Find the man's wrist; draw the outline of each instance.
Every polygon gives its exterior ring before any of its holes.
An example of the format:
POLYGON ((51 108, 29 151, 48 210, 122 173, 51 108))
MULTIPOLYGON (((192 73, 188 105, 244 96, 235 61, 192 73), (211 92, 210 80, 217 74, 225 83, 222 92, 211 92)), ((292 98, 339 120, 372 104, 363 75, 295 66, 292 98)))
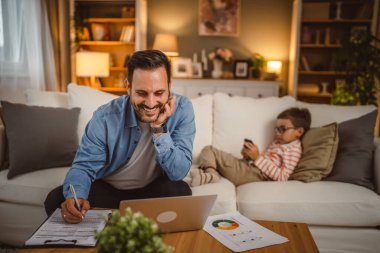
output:
POLYGON ((166 133, 167 131, 165 123, 164 125, 156 127, 151 125, 151 127, 150 128, 152 133, 155 134, 159 134, 166 133))

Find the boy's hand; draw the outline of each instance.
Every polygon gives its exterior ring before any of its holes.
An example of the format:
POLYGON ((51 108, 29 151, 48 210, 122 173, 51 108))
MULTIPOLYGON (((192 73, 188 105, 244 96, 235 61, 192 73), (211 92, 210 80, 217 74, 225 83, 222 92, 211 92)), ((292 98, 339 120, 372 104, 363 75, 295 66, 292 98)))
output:
POLYGON ((259 150, 257 146, 258 145, 252 144, 254 143, 245 142, 241 151, 242 156, 246 159, 251 159, 249 160, 255 161, 259 156, 259 150))
POLYGON ((168 101, 164 106, 161 111, 158 117, 155 122, 151 123, 151 127, 161 127, 173 113, 175 110, 176 96, 172 96, 170 97, 169 97, 168 101))

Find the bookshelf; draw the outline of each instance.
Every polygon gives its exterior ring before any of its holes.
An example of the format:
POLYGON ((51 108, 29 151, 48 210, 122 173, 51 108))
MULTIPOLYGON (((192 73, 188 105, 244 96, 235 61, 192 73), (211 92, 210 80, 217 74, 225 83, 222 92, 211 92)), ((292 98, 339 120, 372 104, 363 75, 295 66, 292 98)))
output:
POLYGON ((77 77, 75 70, 75 53, 79 51, 87 51, 108 53, 110 56, 110 61, 109 76, 101 79, 97 78, 97 81, 93 88, 120 95, 126 93, 127 89, 124 88, 123 81, 127 76, 126 60, 134 51, 146 49, 147 0, 110 0, 106 1, 90 0, 75 0, 72 7, 73 11, 72 23, 73 21, 72 34, 75 34, 75 41, 72 42, 72 81, 82 85, 90 85, 87 77, 77 77))
POLYGON ((288 94, 297 97, 297 99, 308 102, 321 103, 330 103, 331 95, 335 88, 336 84, 346 79, 347 75, 335 71, 334 60, 336 54, 350 38, 351 34, 357 29, 366 29, 371 31, 375 31, 378 14, 379 4, 379 0, 342 0, 338 1, 332 0, 300 0, 293 3, 293 16, 292 23, 290 71, 289 80, 288 94), (324 84, 325 89, 321 88, 324 84))

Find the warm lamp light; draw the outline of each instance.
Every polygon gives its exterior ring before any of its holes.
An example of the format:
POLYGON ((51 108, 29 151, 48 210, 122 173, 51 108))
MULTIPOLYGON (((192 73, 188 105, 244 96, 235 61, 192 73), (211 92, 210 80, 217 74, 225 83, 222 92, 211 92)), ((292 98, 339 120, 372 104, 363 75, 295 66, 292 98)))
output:
POLYGON ((282 62, 280 61, 268 61, 267 64, 267 72, 270 73, 274 73, 278 75, 281 74, 282 66, 282 62))
POLYGON ((175 35, 169 34, 164 34, 160 33, 162 34, 156 34, 155 37, 153 45, 153 49, 159 50, 166 54, 168 57, 178 56, 178 47, 177 38, 175 35))
POLYGON ((91 81, 91 87, 96 87, 95 81, 95 77, 109 77, 109 53, 93 52, 77 52, 76 55, 76 75, 80 77, 90 77, 91 81))
POLYGON ((267 61, 267 69, 265 74, 264 75, 264 79, 267 80, 276 80, 281 73, 282 69, 282 62, 280 61, 267 61))

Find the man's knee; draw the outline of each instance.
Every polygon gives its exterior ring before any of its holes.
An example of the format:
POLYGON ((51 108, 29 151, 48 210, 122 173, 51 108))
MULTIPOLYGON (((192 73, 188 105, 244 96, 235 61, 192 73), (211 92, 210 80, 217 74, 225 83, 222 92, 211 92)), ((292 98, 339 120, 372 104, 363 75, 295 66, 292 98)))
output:
POLYGON ((48 216, 52 214, 56 209, 60 207, 60 204, 64 201, 63 192, 63 186, 59 186, 51 191, 47 196, 44 203, 45 210, 48 216))

